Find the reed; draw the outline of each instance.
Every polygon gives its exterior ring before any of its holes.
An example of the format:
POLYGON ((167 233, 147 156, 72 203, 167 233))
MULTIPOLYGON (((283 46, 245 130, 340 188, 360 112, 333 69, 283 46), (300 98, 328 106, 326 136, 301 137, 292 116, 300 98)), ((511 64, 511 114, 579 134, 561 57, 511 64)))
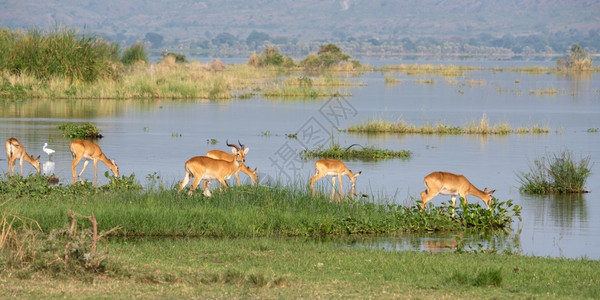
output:
POLYGON ((481 70, 481 68, 468 66, 444 65, 418 64, 408 65, 402 65, 386 66, 384 69, 388 71, 399 71, 404 72, 408 75, 437 75, 445 77, 453 77, 464 76, 467 71, 481 70))
POLYGON ((572 152, 566 150, 558 153, 548 154, 530 163, 530 173, 521 172, 517 174, 519 180, 521 184, 520 188, 522 192, 533 194, 570 193, 579 193, 588 192, 585 188, 585 184, 591 172, 589 165, 590 161, 590 156, 584 157, 577 161, 573 158, 572 152))
POLYGON ((0 61, 0 71, 8 71, 14 74, 26 74, 44 81, 57 77, 67 79, 75 82, 80 81, 90 83, 107 78, 114 79, 118 77, 119 73, 118 45, 109 43, 98 38, 78 34, 74 29, 58 28, 49 32, 33 29, 27 32, 0 30, 0 48, 6 53, 0 61))
POLYGON ((346 130, 348 132, 373 134, 382 133, 413 134, 492 134, 503 135, 517 132, 521 134, 529 133, 538 134, 550 132, 547 128, 536 125, 528 127, 521 127, 516 130, 512 129, 510 125, 502 122, 490 125, 485 113, 479 121, 473 121, 461 127, 449 125, 441 123, 435 124, 426 124, 420 127, 411 124, 407 124, 404 120, 399 120, 395 122, 391 122, 383 120, 372 120, 358 124, 349 126, 346 130))

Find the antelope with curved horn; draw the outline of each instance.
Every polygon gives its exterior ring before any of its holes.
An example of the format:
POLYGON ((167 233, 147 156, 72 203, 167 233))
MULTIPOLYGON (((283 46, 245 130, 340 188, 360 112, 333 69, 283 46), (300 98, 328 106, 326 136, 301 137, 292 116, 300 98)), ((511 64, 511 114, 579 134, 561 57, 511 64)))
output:
POLYGON ((76 184, 76 178, 81 176, 90 160, 93 160, 94 166, 94 186, 97 186, 97 172, 98 160, 102 161, 114 174, 117 177, 119 177, 119 169, 114 160, 109 160, 102 151, 99 145, 86 140, 78 140, 71 141, 69 147, 73 157, 72 170, 72 184, 76 184), (84 165, 77 177, 76 166, 82 159, 85 159, 84 165))
MULTIPOLYGON (((238 171, 234 174, 236 178, 238 186, 241 185, 239 177, 239 171, 240 171, 248 175, 254 184, 258 183, 257 167, 254 170, 248 167, 242 162, 238 171)), ((211 150, 206 153, 206 156, 215 159, 223 160, 231 162, 236 159, 236 155, 234 154, 219 150, 211 150)), ((245 146, 238 141, 239 146, 240 144, 240 149, 243 150, 245 149, 245 146)), ((227 146, 236 147, 234 144, 230 144, 226 141, 227 146)), ((244 154, 244 161, 245 159, 245 154, 247 151, 244 154)))
POLYGON ((230 178, 235 173, 239 171, 241 165, 245 159, 245 154, 250 150, 241 144, 240 143, 241 148, 236 145, 227 144, 232 146, 232 152, 235 156, 235 160, 229 161, 216 159, 205 156, 198 156, 190 158, 185 164, 185 176, 179 187, 180 192, 189 182, 191 178, 194 178, 190 188, 189 194, 192 194, 200 182, 204 180, 203 185, 204 195, 210 198, 211 194, 208 188, 209 182, 216 179, 221 183, 221 188, 227 188, 228 186, 225 180, 230 178))
POLYGON ((40 155, 36 158, 32 155, 27 154, 26 151, 25 146, 19 142, 16 138, 12 138, 7 139, 5 145, 8 164, 10 175, 13 176, 14 174, 15 160, 18 159, 20 160, 20 169, 21 177, 23 174, 23 162, 24 160, 32 165, 36 169, 38 174, 42 173, 41 172, 40 161, 39 163, 40 155))
POLYGON ((482 191, 477 188, 464 176, 451 173, 438 171, 439 172, 433 172, 424 177, 424 183, 427 189, 421 192, 421 210, 428 201, 439 194, 446 195, 451 195, 452 203, 453 207, 455 207, 457 196, 462 197, 466 204, 467 200, 467 195, 473 195, 481 199, 489 209, 493 198, 492 194, 496 191, 494 190, 490 191, 486 188, 482 191))

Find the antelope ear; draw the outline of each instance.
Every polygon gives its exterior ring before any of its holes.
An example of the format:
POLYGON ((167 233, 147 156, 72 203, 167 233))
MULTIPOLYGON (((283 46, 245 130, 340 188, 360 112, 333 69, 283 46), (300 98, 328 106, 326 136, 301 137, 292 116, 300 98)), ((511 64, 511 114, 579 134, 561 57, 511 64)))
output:
POLYGON ((490 195, 494 193, 496 191, 494 190, 493 190, 489 192, 490 195))
POLYGON ((249 152, 250 148, 244 148, 244 154, 247 154, 249 152))
POLYGON ((238 151, 237 150, 235 147, 232 147, 231 150, 233 154, 237 154, 238 151))
POLYGON ((38 157, 34 160, 39 160, 40 159, 40 155, 38 155, 38 157))

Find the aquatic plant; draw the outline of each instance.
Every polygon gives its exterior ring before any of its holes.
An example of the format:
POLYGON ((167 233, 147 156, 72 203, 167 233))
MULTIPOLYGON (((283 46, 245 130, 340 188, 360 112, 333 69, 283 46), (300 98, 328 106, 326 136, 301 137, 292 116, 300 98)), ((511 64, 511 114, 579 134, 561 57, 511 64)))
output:
POLYGON ((370 146, 364 147, 360 145, 356 144, 351 145, 343 149, 339 143, 331 143, 328 148, 321 147, 314 149, 305 149, 300 152, 301 159, 306 159, 327 158, 343 160, 351 160, 355 159, 362 160, 375 160, 399 158, 402 159, 409 159, 412 153, 408 150, 402 150, 398 151, 382 149, 379 149, 374 146, 370 146))
MULTIPOLYGON (((486 115, 484 113, 479 121, 467 124, 462 127, 449 125, 441 123, 435 124, 426 124, 420 127, 414 125, 408 124, 403 120, 399 120, 395 122, 391 122, 383 120, 372 120, 355 125, 349 126, 346 130, 347 132, 364 133, 388 133, 411 134, 507 134, 516 132, 506 123, 498 123, 490 125, 486 115)), ((530 127, 521 127, 516 131, 519 133, 548 133, 548 129, 535 125, 530 127)))
POLYGON ((90 123, 84 123, 79 125, 72 123, 64 123, 60 125, 59 124, 58 129, 62 131, 64 136, 66 136, 72 139, 94 139, 101 138, 104 136, 100 133, 101 131, 96 126, 90 123))
POLYGON ((518 179, 521 184, 520 190, 526 193, 535 194, 566 193, 579 193, 586 192, 585 184, 591 172, 589 165, 591 156, 583 157, 577 163, 574 159, 571 151, 564 150, 557 154, 548 154, 530 163, 530 173, 521 172, 517 174, 518 179))

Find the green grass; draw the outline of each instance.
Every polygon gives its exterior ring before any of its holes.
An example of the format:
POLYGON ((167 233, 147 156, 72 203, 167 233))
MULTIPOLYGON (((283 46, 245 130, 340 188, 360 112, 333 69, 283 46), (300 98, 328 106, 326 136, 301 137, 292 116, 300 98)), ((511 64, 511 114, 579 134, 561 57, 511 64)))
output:
POLYGON ((404 160, 409 159, 411 155, 411 151, 407 150, 395 151, 393 150, 379 149, 374 146, 365 147, 355 144, 345 148, 343 148, 337 143, 333 143, 328 148, 306 149, 301 151, 300 155, 302 159, 307 159, 326 158, 342 160, 355 160, 374 161, 384 159, 390 159, 399 158, 404 160))
POLYGON ((374 248, 346 247, 345 243, 316 241, 311 239, 246 238, 228 239, 197 238, 193 239, 112 239, 100 244, 100 250, 107 253, 107 272, 98 276, 65 278, 36 273, 27 275, 23 270, 0 269, 0 298, 133 298, 302 298, 313 299, 326 298, 363 299, 367 298, 390 299, 408 298, 431 299, 459 298, 466 299, 556 298, 561 299, 594 299, 600 292, 600 279, 597 275, 600 263, 594 260, 529 257, 515 255, 434 253, 389 251, 374 248))
POLYGON ((395 122, 391 122, 383 120, 372 120, 355 125, 349 126, 345 131, 356 133, 366 133, 370 134, 383 133, 412 134, 496 134, 501 135, 515 133, 523 134, 528 133, 538 134, 550 132, 547 128, 535 125, 528 127, 521 127, 516 130, 512 129, 510 125, 506 123, 499 123, 490 125, 485 113, 479 121, 474 121, 461 127, 461 126, 450 125, 441 123, 435 124, 427 124, 419 127, 411 124, 407 124, 404 120, 399 120, 395 122))
POLYGON ((247 237, 262 236, 345 236, 351 234, 397 233, 404 232, 459 231, 470 229, 500 231, 509 230, 515 218, 520 216, 520 207, 509 201, 495 201, 491 211, 473 203, 463 207, 464 213, 456 217, 449 201, 438 208, 420 211, 417 205, 410 207, 392 204, 376 204, 377 199, 347 198, 339 204, 325 195, 312 195, 307 186, 253 186, 231 187, 223 193, 214 190, 211 198, 202 197, 200 191, 189 197, 186 192, 179 193, 174 189, 152 188, 142 189, 132 175, 111 179, 110 183, 97 189, 90 183, 64 186, 50 186, 45 176, 12 177, 0 182, 0 195, 8 201, 4 206, 17 215, 36 220, 44 231, 61 228, 65 220, 65 214, 69 210, 85 215, 94 213, 100 225, 100 230, 107 230, 119 226, 120 230, 113 234, 125 236, 247 237))
POLYGON ((534 160, 530 167, 530 173, 521 172, 517 174, 521 185, 521 191, 532 194, 577 193, 588 192, 585 188, 585 184, 591 172, 589 165, 590 161, 590 156, 582 158, 578 161, 574 159, 571 151, 566 150, 558 153, 548 154, 538 159, 534 160))

